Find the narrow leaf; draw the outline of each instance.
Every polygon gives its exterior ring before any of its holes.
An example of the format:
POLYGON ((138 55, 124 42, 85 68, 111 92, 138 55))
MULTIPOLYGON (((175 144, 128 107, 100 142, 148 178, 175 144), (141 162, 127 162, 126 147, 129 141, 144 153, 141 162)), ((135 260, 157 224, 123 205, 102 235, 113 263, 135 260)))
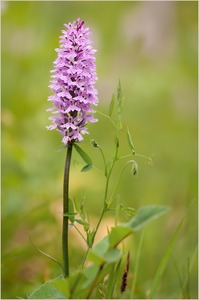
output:
POLYGON ((127 127, 127 136, 129 145, 131 150, 133 154, 134 156, 135 154, 135 149, 131 136, 129 129, 127 127))
POLYGON ((144 234, 144 230, 141 235, 138 247, 136 258, 135 263, 136 261, 135 266, 134 275, 133 282, 131 290, 131 294, 130 296, 132 300, 134 297, 134 293, 137 279, 138 271, 139 264, 140 258, 140 256, 142 244, 144 234))
POLYGON ((85 226, 89 226, 89 224, 85 221, 81 219, 75 219, 75 223, 76 222, 80 224, 85 226))
POLYGON ((50 259, 59 265, 63 272, 63 267, 61 263, 56 259, 51 256, 43 251, 34 244, 31 239, 29 235, 29 239, 33 247, 42 254, 50 259))
POLYGON ((115 286, 117 280, 117 276, 118 276, 121 263, 122 259, 121 258, 117 264, 116 263, 116 268, 114 264, 111 271, 112 272, 110 272, 107 284, 107 292, 106 297, 107 299, 111 299, 113 298, 113 294, 115 286))
POLYGON ((77 215, 77 213, 70 212, 72 213, 68 212, 70 213, 64 213, 63 216, 71 217, 77 215))
POLYGON ((88 165, 92 165, 92 162, 90 158, 87 153, 80 148, 77 144, 74 144, 74 146, 76 150, 78 153, 82 158, 88 165))
POLYGON ((84 166, 81 170, 81 172, 86 172, 90 170, 91 168, 92 170, 92 165, 88 165, 84 166))
POLYGON ((123 98, 121 84, 120 79, 118 83, 117 94, 118 108, 118 114, 119 116, 122 112, 123 104, 123 98))
POLYGON ((83 271, 86 278, 86 280, 84 284, 82 286, 83 289, 87 288, 92 284, 96 277, 98 273, 99 269, 100 268, 96 265, 91 265, 93 266, 90 266, 83 271))
POLYGON ((68 216, 71 223, 74 223, 75 215, 76 213, 74 211, 74 207, 73 203, 69 197, 68 201, 69 200, 68 204, 69 206, 69 211, 70 215, 68 216))
POLYGON ((115 96, 113 93, 112 97, 109 108, 109 116, 111 116, 113 112, 115 101, 115 96))
POLYGON ((119 131, 122 129, 122 123, 121 118, 118 118, 116 124, 118 132, 119 131))
POLYGON ((82 212, 81 211, 80 203, 78 202, 80 202, 78 198, 76 197, 74 197, 74 202, 75 208, 78 213, 82 212))

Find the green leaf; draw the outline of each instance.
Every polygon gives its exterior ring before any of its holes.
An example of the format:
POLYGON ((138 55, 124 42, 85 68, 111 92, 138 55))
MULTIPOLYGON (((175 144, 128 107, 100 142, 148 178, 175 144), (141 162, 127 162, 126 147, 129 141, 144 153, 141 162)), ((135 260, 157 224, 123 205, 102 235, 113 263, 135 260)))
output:
POLYGON ((115 96, 113 93, 112 97, 109 108, 109 116, 111 116, 113 112, 115 101, 115 96))
POLYGON ((130 298, 133 299, 134 299, 134 293, 136 285, 139 266, 140 259, 140 255, 141 251, 143 238, 144 234, 144 230, 141 235, 140 240, 138 246, 138 248, 135 261, 135 267, 134 271, 133 282, 132 284, 130 298))
POLYGON ((88 260, 94 263, 95 265, 99 266, 103 264, 104 262, 104 261, 103 257, 91 250, 90 249, 88 256, 88 260))
POLYGON ((117 276, 118 276, 121 263, 122 259, 120 259, 118 263, 117 262, 116 267, 114 264, 111 271, 109 275, 109 277, 107 283, 107 290, 106 297, 107 299, 111 299, 113 298, 113 294, 115 286, 117 280, 117 276))
POLYGON ((74 203, 76 211, 79 213, 81 212, 80 202, 78 198, 76 197, 74 197, 74 203))
POLYGON ((54 279, 50 281, 51 285, 55 287, 58 290, 63 293, 64 296, 68 298, 66 299, 70 298, 70 291, 69 278, 64 278, 63 276, 59 276, 59 277, 54 279))
POLYGON ((72 217, 73 217, 78 214, 76 213, 72 213, 68 212, 70 213, 64 213, 63 216, 72 217))
POLYGON ((130 226, 126 227, 120 225, 112 229, 111 233, 109 235, 109 249, 115 248, 117 245, 129 235, 133 232, 131 227, 130 226))
POLYGON ((88 291, 84 292, 83 284, 86 282, 86 276, 84 275, 84 271, 79 271, 79 270, 72 274, 71 274, 69 278, 68 277, 70 289, 70 299, 84 299, 87 292, 88 291))
POLYGON ((75 223, 76 222, 84 226, 88 226, 89 228, 89 226, 88 222, 87 222, 82 219, 75 219, 75 223))
POLYGON ((88 165, 84 166, 81 170, 81 172, 86 172, 90 170, 91 168, 92 170, 92 165, 88 165))
POLYGON ((68 206, 69 212, 67 213, 65 213, 62 215, 68 217, 71 223, 73 224, 75 220, 75 215, 77 215, 76 211, 75 213, 74 211, 74 207, 73 203, 69 197, 68 205, 69 207, 68 206))
POLYGON ((81 157, 85 162, 87 165, 84 167, 83 168, 81 171, 84 172, 90 170, 92 167, 92 162, 90 158, 87 153, 80 148, 77 144, 74 144, 74 146, 76 150, 81 157))
POLYGON ((119 132, 122 128, 122 123, 120 118, 118 118, 116 122, 117 129, 119 132))
POLYGON ((112 250, 107 252, 104 257, 105 262, 111 263, 114 262, 118 261, 122 256, 124 254, 119 251, 121 250, 114 248, 116 249, 112 249, 112 250))
POLYGON ((135 155, 135 149, 131 136, 129 129, 127 127, 127 132, 128 142, 133 155, 135 155))
POLYGON ((121 84, 120 80, 119 79, 117 90, 117 94, 118 108, 118 115, 121 115, 123 106, 123 98, 121 84))
POLYGON ((138 211, 137 215, 132 218, 129 222, 121 224, 120 226, 129 227, 130 227, 135 231, 142 229, 144 226, 153 220, 164 214, 168 212, 170 208, 166 206, 150 205, 152 206, 147 206, 140 209, 138 211))
POLYGON ((67 299, 62 292, 57 289, 57 288, 53 286, 51 282, 49 281, 40 286, 37 290, 30 295, 29 295, 28 299, 67 299))
POLYGON ((90 266, 84 270, 84 274, 87 280, 85 282, 82 286, 82 288, 88 288, 92 283, 95 279, 99 270, 99 267, 97 265, 94 265, 90 266))
POLYGON ((109 236, 106 236, 93 248, 89 251, 88 255, 88 259, 92 261, 97 264, 99 264, 104 261, 104 257, 109 248, 109 236))
POLYGON ((68 201, 69 199, 68 204, 69 208, 68 206, 69 214, 71 215, 68 216, 71 223, 74 223, 74 221, 76 213, 74 211, 74 207, 73 203, 69 197, 68 201))

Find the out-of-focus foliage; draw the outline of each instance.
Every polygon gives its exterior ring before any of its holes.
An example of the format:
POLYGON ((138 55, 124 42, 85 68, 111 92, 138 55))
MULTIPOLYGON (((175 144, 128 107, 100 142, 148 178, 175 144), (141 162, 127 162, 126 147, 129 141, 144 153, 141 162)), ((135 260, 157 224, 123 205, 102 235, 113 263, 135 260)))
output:
MULTIPOLYGON (((171 212, 156 223, 151 224, 145 231, 138 273, 137 297, 143 297, 143 293, 149 293, 152 279, 172 235, 188 207, 197 196, 197 28, 197 2, 62 2, 50 1, 12 2, 6 1, 2 3, 2 298, 25 297, 44 281, 60 274, 59 267, 35 250, 29 239, 29 235, 34 244, 49 254, 61 261, 61 238, 62 182, 65 151, 56 152, 62 146, 59 134, 55 132, 48 132, 45 127, 49 123, 47 119, 49 114, 45 111, 49 106, 46 100, 50 93, 48 86, 52 64, 56 56, 55 50, 64 24, 81 17, 94 33, 92 37, 97 54, 97 70, 99 79, 96 86, 99 93, 99 110, 107 114, 112 93, 116 91, 118 79, 120 78, 125 98, 122 117, 123 127, 121 134, 121 156, 129 153, 126 126, 131 133, 136 152, 148 155, 157 154, 152 168, 141 158, 137 159, 139 170, 138 176, 134 177, 126 170, 122 178, 118 191, 118 200, 125 205, 137 208, 149 204, 160 204, 172 206, 171 212)), ((188 263, 192 258, 197 242, 197 207, 196 200, 188 212, 180 233, 175 243, 172 256, 157 292, 157 298, 178 298, 182 291, 181 282, 188 275, 189 287, 185 287, 191 298, 197 298, 197 263, 195 258, 192 268, 188 270, 188 263)), ((94 169, 86 173, 80 173, 83 163, 74 152, 70 183, 71 199, 75 196, 82 197, 89 213, 91 223, 96 224, 103 198, 104 178, 94 169)), ((98 113, 99 122, 89 127, 90 135, 86 137, 81 146, 89 155, 97 168, 104 168, 101 157, 90 141, 94 138, 100 145, 108 158, 114 151, 114 130, 110 122, 98 113)), ((73 227, 70 232, 70 262, 72 270, 82 261, 85 245, 73 227)), ((113 214, 109 213, 101 227, 99 237, 106 235, 106 231, 113 223, 113 214)), ((132 257, 130 268, 133 273, 139 236, 136 234, 131 245, 132 257)), ((120 166, 115 171, 115 179, 120 166)))

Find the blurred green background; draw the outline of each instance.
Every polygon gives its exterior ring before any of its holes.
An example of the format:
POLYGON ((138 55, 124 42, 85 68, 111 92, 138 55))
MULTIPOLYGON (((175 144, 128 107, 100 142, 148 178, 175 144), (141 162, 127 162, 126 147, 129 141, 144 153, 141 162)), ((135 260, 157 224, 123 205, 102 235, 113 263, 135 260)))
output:
MULTIPOLYGON (((93 33, 94 48, 98 50, 96 56, 97 72, 99 79, 96 85, 99 96, 99 110, 107 114, 112 93, 116 91, 118 79, 120 78, 125 99, 123 114, 123 122, 124 128, 121 134, 121 155, 130 154, 126 137, 126 125, 130 129, 137 152, 146 155, 157 154, 153 167, 149 167, 144 159, 137 159, 139 166, 139 175, 134 178, 127 169, 122 179, 118 191, 120 201, 125 205, 137 208, 149 204, 165 204, 171 207, 170 213, 148 226, 145 233, 141 254, 138 281, 140 290, 147 294, 159 262, 174 231, 183 216, 186 215, 180 234, 177 239, 169 263, 158 290, 157 298, 178 298, 181 292, 180 283, 189 274, 189 298, 197 298, 197 256, 193 257, 197 242, 197 127, 197 36, 198 2, 64 2, 27 2, 15 2, 3 1, 2 6, 2 236, 2 298, 11 298, 24 297, 43 282, 60 274, 59 267, 37 251, 30 242, 29 237, 41 249, 61 261, 61 227, 62 185, 65 151, 56 152, 62 145, 58 132, 47 131, 45 126, 49 125, 47 109, 49 105, 47 98, 51 93, 49 87, 50 71, 56 56, 54 49, 58 47, 59 38, 63 25, 81 17, 93 33), (193 264, 187 272, 187 264, 191 259, 193 264), (195 199, 194 203, 186 214, 187 209, 195 199)), ((85 197, 85 204, 94 227, 102 205, 104 178, 94 169, 87 173, 80 173, 82 162, 74 152, 71 174, 71 199, 75 196, 85 197)), ((92 158, 94 165, 98 168, 103 168, 102 161, 97 149, 92 148, 90 141, 93 137, 101 146, 109 160, 114 150, 114 131, 112 125, 101 115, 97 114, 99 122, 88 127, 91 134, 85 137, 82 147, 92 158)), ((86 246, 71 229, 70 260, 72 269, 81 263, 86 246)), ((137 244, 140 234, 136 234, 131 244, 132 254, 131 269, 134 270, 137 244)), ((109 214, 101 227, 100 236, 106 233, 106 226, 111 225, 113 215, 109 214)), ((110 185, 112 186, 121 166, 119 162, 110 185)))

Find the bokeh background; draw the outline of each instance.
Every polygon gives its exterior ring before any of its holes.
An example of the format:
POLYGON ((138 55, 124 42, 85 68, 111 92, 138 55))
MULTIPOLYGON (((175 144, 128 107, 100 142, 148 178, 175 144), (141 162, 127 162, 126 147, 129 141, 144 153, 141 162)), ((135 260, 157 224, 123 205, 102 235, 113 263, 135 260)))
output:
MULTIPOLYGON (((172 254, 158 290, 157 298, 181 298, 181 282, 188 276, 189 286, 187 287, 190 298, 197 298, 197 255, 195 251, 197 244, 197 107, 197 37, 198 3, 194 1, 186 2, 171 1, 149 2, 100 2, 12 1, 2 1, 2 8, 2 236, 2 298, 11 298, 24 297, 45 281, 60 274, 58 266, 37 251, 30 242, 30 238, 36 246, 61 261, 61 225, 62 185, 65 151, 56 152, 62 146, 59 133, 46 130, 45 126, 49 125, 47 109, 49 105, 47 98, 51 93, 49 87, 50 71, 56 56, 54 49, 58 47, 59 36, 64 24, 81 17, 93 33, 92 39, 97 50, 96 61, 99 80, 96 85, 99 95, 99 111, 107 113, 112 94, 117 90, 118 79, 120 78, 125 99, 123 114, 123 130, 120 135, 122 156, 130 153, 126 136, 126 126, 130 129, 137 152, 149 156, 155 153, 154 167, 150 167, 144 159, 138 158, 139 172, 137 177, 130 176, 130 170, 126 170, 118 190, 118 198, 124 205, 136 208, 149 204, 163 204, 171 206, 171 211, 165 216, 148 226, 145 232, 138 275, 139 288, 143 297, 147 295, 158 264, 180 220, 185 216, 183 226, 175 243, 172 254)), ((80 172, 83 165, 81 160, 74 152, 71 174, 71 197, 84 197, 86 210, 94 227, 102 205, 105 178, 94 169, 85 174, 80 172)), ((82 147, 91 157, 95 166, 102 169, 103 165, 99 153, 92 146, 90 140, 95 138, 104 150, 107 159, 111 159, 114 148, 114 130, 110 122, 98 113, 99 122, 89 127, 90 135, 85 137, 82 147)), ((85 243, 71 229, 70 254, 71 270, 81 263, 85 249, 85 243)), ((137 245, 140 237, 138 232, 131 243, 132 256, 131 269, 134 269, 137 245)), ((112 226, 114 214, 109 213, 100 229, 99 238, 105 234, 107 226, 112 226)), ((111 183, 112 187, 122 164, 118 163, 111 183)))

